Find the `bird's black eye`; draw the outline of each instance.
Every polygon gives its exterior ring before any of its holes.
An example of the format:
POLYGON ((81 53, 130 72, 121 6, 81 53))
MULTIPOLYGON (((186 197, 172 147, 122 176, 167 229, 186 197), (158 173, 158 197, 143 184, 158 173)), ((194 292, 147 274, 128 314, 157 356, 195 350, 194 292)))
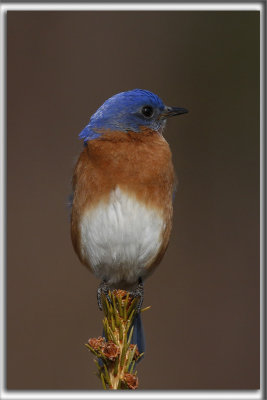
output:
POLYGON ((152 107, 148 105, 144 106, 142 109, 142 113, 145 117, 150 118, 153 114, 154 111, 152 107))

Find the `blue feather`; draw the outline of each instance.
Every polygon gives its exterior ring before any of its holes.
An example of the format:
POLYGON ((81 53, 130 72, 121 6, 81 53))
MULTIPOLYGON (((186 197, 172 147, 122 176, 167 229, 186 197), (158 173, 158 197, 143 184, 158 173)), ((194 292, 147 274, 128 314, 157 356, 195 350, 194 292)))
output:
POLYGON ((72 209, 74 195, 72 192, 70 195, 69 193, 67 204, 68 208, 72 209))
POLYGON ((101 136, 100 133, 95 132, 90 126, 90 124, 89 124, 80 132, 79 137, 79 138, 84 139, 84 142, 95 139, 101 136))
MULTIPOLYGON (((133 325, 134 329, 133 330, 133 334, 131 342, 133 344, 137 344, 138 349, 139 353, 141 353, 145 352, 145 339, 143 326, 140 313, 138 313, 135 317, 133 325)), ((140 360, 143 358, 139 359, 140 360)))
POLYGON ((72 193, 70 194, 69 195, 67 201, 67 206, 69 214, 68 217, 69 215, 69 220, 71 220, 71 215, 73 203, 74 194, 72 193))
POLYGON ((139 132, 141 127, 145 126, 155 131, 159 131, 164 123, 163 119, 159 118, 165 106, 161 99, 156 95, 150 91, 139 89, 135 89, 133 90, 119 93, 106 100, 102 105, 92 116, 88 124, 81 132, 79 136, 85 142, 99 138, 104 131, 109 130, 113 131, 118 130, 124 132, 130 131, 139 132), (153 108, 154 113, 152 117, 150 118, 145 117, 142 113, 142 108, 147 105, 153 108))

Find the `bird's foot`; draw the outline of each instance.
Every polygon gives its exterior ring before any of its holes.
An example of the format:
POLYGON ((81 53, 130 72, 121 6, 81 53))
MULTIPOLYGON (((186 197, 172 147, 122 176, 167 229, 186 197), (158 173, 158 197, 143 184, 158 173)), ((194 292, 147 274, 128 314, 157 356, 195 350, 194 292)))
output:
POLYGON ((138 286, 134 290, 130 292, 131 297, 135 298, 139 298, 139 302, 136 309, 137 314, 140 313, 141 309, 144 299, 144 287, 143 283, 142 278, 139 278, 138 281, 138 286))
POLYGON ((111 304, 111 300, 109 294, 110 289, 106 281, 104 279, 100 284, 97 290, 97 300, 98 306, 101 311, 103 310, 102 297, 102 295, 106 295, 105 296, 110 304, 111 304))

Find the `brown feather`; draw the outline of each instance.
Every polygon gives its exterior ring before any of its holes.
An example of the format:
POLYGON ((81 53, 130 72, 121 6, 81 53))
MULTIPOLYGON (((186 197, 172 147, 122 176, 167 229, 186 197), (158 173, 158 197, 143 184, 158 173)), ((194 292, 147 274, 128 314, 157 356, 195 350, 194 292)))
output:
POLYGON ((100 138, 90 141, 81 154, 76 165, 73 176, 73 190, 74 196, 71 223, 71 235, 74 248, 80 259, 83 263, 90 267, 82 257, 80 251, 80 233, 79 228, 81 217, 84 211, 97 205, 99 201, 108 201, 110 192, 117 186, 122 190, 130 194, 147 206, 155 208, 164 218, 166 226, 162 236, 162 245, 156 257, 146 266, 150 273, 160 261, 166 250, 169 240, 172 222, 172 198, 175 181, 175 177, 169 145, 159 133, 144 128, 141 133, 112 131, 104 133, 100 138))

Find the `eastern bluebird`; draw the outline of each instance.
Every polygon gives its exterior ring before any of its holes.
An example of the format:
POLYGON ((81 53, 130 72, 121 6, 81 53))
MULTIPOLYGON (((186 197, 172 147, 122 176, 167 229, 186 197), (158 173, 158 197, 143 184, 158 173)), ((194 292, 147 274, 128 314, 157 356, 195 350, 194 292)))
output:
MULTIPOLYGON (((73 195, 71 225, 71 235, 74 248, 81 262, 87 266, 101 281, 98 291, 98 304, 101 309, 101 291, 107 293, 109 288, 117 288, 131 291, 134 296, 140 296, 139 311, 143 300, 143 280, 152 273, 161 260, 166 250, 171 232, 173 208, 172 202, 175 185, 175 176, 170 148, 162 134, 168 117, 186 113, 187 109, 166 106, 158 96, 147 90, 136 89, 116 94, 107 100, 92 116, 88 124, 78 136, 84 140, 84 148, 75 167, 73 178, 73 195)), ((144 352, 144 339, 140 315, 138 312, 134 324, 133 342, 137 344, 140 352, 144 352)))

